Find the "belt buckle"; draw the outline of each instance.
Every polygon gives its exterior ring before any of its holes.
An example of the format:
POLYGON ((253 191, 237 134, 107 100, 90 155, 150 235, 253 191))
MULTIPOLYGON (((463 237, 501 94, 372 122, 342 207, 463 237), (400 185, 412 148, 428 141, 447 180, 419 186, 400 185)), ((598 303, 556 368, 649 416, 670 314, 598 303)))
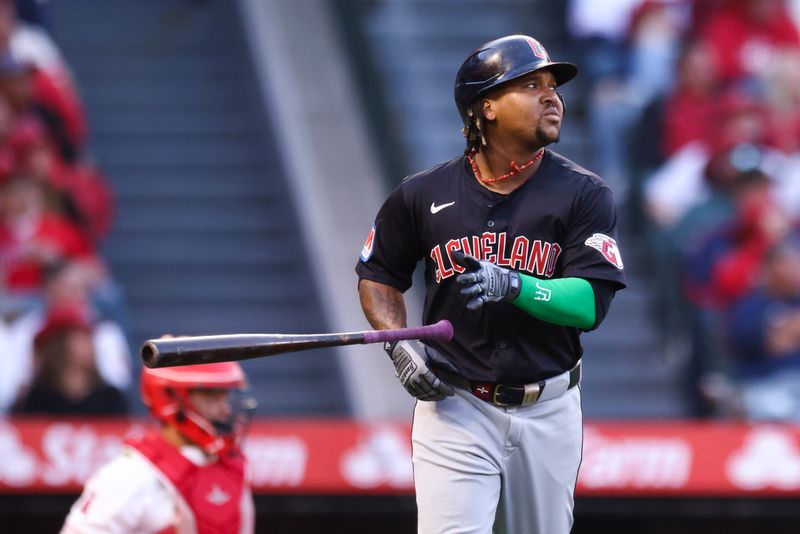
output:
POLYGON ((510 406, 509 404, 499 401, 497 397, 501 384, 495 384, 492 389, 492 391, 491 402, 496 405, 502 407, 510 406))
POLYGON ((528 406, 535 403, 539 398, 542 392, 543 387, 541 382, 537 383, 527 384, 523 384, 524 392, 522 401, 518 404, 505 403, 497 399, 499 389, 503 384, 498 384, 494 386, 491 399, 493 404, 503 407, 514 406, 528 406))

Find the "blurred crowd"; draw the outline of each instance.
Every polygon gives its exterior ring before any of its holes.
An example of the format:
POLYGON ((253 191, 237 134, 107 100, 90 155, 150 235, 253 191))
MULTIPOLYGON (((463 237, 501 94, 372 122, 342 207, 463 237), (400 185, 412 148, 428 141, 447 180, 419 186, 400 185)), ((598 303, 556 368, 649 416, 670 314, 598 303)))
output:
POLYGON ((125 302, 99 250, 108 234, 114 217, 114 200, 105 176, 91 158, 86 118, 74 79, 47 27, 46 15, 36 0, 0 0, 0 414, 47 414, 118 415, 127 413, 127 394, 132 374, 125 320, 125 302))
POLYGON ((789 0, 571 0, 567 21, 587 77, 590 97, 587 110, 598 171, 616 191, 637 236, 649 247, 649 266, 659 289, 654 308, 668 359, 686 371, 686 390, 693 416, 800 421, 800 147, 800 1, 789 0))
MULTIPOLYGON (((649 249, 647 270, 657 279, 658 295, 653 307, 667 360, 685 370, 686 396, 696 416, 800 421, 800 0, 568 0, 567 23, 588 96, 585 106, 595 170, 613 187, 629 226, 649 249)), ((126 413, 132 372, 123 296, 100 251, 114 220, 114 199, 105 176, 92 159, 85 114, 74 79, 49 31, 37 0, 0 0, 0 414, 76 414, 117 415, 126 413)))

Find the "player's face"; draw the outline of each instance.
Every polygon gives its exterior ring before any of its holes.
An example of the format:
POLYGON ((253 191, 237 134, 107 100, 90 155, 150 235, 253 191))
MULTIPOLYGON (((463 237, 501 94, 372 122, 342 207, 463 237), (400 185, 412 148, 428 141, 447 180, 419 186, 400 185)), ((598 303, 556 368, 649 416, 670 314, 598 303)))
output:
POLYGON ((230 391, 225 389, 196 389, 189 392, 189 398, 195 411, 200 415, 206 419, 213 422, 222 422, 230 420, 232 413, 232 405, 230 395, 230 391))
POLYGON ((497 127, 505 133, 525 141, 530 141, 538 146, 542 146, 557 142, 559 138, 563 114, 563 106, 556 92, 557 85, 553 74, 546 70, 534 72, 504 85, 493 102, 497 127))

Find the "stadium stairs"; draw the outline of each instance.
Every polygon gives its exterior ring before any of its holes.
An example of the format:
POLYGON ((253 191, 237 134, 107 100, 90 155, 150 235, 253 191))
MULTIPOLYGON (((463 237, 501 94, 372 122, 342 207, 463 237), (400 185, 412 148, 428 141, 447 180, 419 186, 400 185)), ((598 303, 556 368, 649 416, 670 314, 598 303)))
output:
MULTIPOLYGON (((265 114, 235 2, 225 0, 137 2, 122 0, 71 0, 50 5, 54 36, 71 67, 87 107, 93 153, 116 193, 118 210, 113 231, 102 249, 128 298, 130 344, 138 363, 138 348, 143 340, 167 333, 178 335, 249 332, 308 332, 327 331, 293 203, 288 201, 283 162, 274 147, 270 123, 265 114)), ((348 413, 347 398, 335 393, 343 388, 337 363, 323 348, 308 353, 244 362, 261 415, 340 415, 348 413)))

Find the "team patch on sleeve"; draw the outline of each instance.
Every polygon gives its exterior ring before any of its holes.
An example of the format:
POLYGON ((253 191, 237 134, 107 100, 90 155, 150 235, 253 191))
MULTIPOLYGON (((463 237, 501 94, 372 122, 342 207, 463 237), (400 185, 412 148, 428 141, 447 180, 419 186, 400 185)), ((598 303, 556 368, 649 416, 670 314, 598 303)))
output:
POLYGON ((615 240, 609 236, 599 233, 595 233, 585 241, 585 245, 589 246, 599 251, 607 261, 622 271, 623 268, 623 263, 615 240))
POLYGON ((360 256, 361 260, 365 262, 371 257, 373 250, 376 230, 375 225, 373 225, 367 237, 361 252, 360 256))

